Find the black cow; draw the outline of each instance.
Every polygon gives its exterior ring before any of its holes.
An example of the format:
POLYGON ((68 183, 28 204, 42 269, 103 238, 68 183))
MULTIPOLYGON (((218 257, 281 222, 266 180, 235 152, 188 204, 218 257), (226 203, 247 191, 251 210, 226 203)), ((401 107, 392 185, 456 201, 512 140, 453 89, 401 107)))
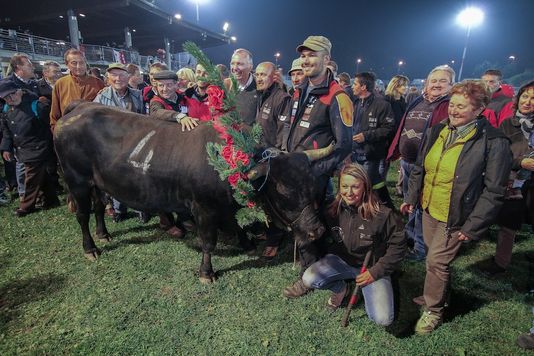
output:
MULTIPOLYGON (((97 238, 111 239, 104 222, 104 206, 101 200, 102 192, 106 192, 134 209, 155 213, 172 212, 189 202, 195 219, 203 253, 200 269, 200 279, 204 282, 213 281, 215 276, 211 263, 211 254, 216 246, 218 230, 236 229, 235 213, 238 207, 232 197, 232 189, 226 181, 221 181, 216 171, 207 163, 206 142, 220 142, 217 132, 209 125, 202 124, 191 132, 182 132, 180 125, 93 103, 81 103, 76 106, 57 123, 54 135, 55 146, 69 191, 77 206, 76 216, 83 234, 83 247, 86 257, 94 261, 100 253, 90 233, 88 225, 92 200, 95 213, 97 238)), ((323 150, 312 152, 280 155, 256 166, 249 174, 250 179, 259 186, 263 186, 257 198, 274 222, 292 230, 298 239, 314 239, 323 234, 324 228, 314 204, 317 194, 309 160, 313 154, 328 154, 323 150)))

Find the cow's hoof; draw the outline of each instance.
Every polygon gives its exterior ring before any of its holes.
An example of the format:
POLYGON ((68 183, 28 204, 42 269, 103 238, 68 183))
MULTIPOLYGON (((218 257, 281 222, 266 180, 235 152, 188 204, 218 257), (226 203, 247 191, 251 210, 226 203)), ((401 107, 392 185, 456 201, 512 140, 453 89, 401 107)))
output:
POLYGON ((100 235, 97 235, 98 240, 104 242, 111 242, 112 240, 112 236, 109 234, 104 234, 100 235))
POLYGON ((214 274, 210 276, 208 275, 200 276, 199 279, 200 283, 203 284, 208 285, 206 284, 211 284, 215 282, 217 278, 216 278, 215 274, 214 274))
POLYGON ((96 248, 89 252, 85 252, 84 254, 85 258, 86 258, 91 261, 96 261, 98 257, 101 253, 101 251, 97 248, 96 248))

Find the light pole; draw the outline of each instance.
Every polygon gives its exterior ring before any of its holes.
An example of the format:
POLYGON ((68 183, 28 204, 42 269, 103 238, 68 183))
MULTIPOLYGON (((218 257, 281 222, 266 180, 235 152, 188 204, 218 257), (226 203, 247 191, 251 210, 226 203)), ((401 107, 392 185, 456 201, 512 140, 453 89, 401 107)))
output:
POLYGON ((202 3, 206 2, 208 0, 189 0, 194 3, 195 3, 196 9, 196 18, 197 24, 199 21, 199 5, 202 3))
POLYGON ((484 18, 484 13, 480 9, 473 7, 469 7, 460 12, 457 17, 457 23, 462 26, 467 28, 466 37, 465 43, 462 56, 461 63, 458 76, 458 81, 460 81, 462 76, 463 68, 466 55, 467 48, 470 35, 471 28, 481 24, 484 18))
POLYGON ((356 73, 359 73, 359 66, 362 61, 362 59, 361 58, 357 58, 356 63, 356 73))
POLYGON ((275 58, 275 65, 277 69, 278 67, 278 60, 281 55, 280 52, 276 52, 274 56, 275 58))
POLYGON ((400 74, 401 67, 405 64, 401 59, 398 63, 397 74, 400 74))

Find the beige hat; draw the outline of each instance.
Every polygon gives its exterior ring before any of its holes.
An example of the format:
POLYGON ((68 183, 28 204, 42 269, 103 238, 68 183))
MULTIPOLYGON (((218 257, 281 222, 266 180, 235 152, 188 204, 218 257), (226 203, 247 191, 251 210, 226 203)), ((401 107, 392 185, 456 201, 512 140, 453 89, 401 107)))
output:
POLYGON ((303 70, 302 66, 302 62, 300 58, 298 58, 293 60, 291 68, 288 73, 289 75, 292 71, 299 70, 303 70))
POLYGON ((317 52, 318 51, 325 51, 330 54, 332 46, 328 38, 321 36, 309 36, 303 43, 296 48, 296 51, 300 53, 302 50, 307 49, 317 52))
POLYGON ((113 69, 117 69, 122 70, 126 72, 128 72, 126 66, 120 63, 111 63, 106 70, 106 72, 108 72, 113 69))

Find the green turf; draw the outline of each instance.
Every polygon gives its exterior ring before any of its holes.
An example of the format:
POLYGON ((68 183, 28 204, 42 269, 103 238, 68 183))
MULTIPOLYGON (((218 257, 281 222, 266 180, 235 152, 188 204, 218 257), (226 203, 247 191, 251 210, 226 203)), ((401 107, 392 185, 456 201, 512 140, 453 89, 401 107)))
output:
POLYGON ((260 266, 234 246, 233 242, 219 243, 213 259, 214 268, 221 274, 219 280, 213 285, 200 285, 196 274, 201 259, 196 238, 191 235, 178 241, 163 235, 157 228, 157 219, 153 218, 148 225, 142 225, 133 218, 118 224, 107 221, 114 240, 106 244, 97 242, 104 251, 99 260, 91 263, 83 258, 79 228, 74 216, 67 211, 65 206, 19 218, 12 217, 16 202, 0 209, 0 354, 177 354, 200 355, 236 354, 311 355, 375 354, 388 355, 498 355, 527 354, 514 344, 517 336, 529 330, 533 318, 530 307, 534 302, 527 294, 534 278, 534 268, 524 256, 534 245, 530 231, 525 229, 518 238, 511 268, 502 278, 490 280, 480 276, 474 267, 493 254, 495 247, 495 230, 488 240, 465 248, 453 265, 453 294, 445 324, 430 336, 414 336, 412 330, 420 312, 410 300, 421 293, 424 276, 424 264, 403 263, 398 277, 400 306, 397 320, 387 330, 368 321, 361 303, 353 312, 348 329, 340 328, 341 311, 330 315, 324 308, 329 292, 317 291, 297 300, 283 299, 281 290, 296 279, 298 271, 292 268, 292 242, 286 242, 280 256, 269 266, 260 266))

